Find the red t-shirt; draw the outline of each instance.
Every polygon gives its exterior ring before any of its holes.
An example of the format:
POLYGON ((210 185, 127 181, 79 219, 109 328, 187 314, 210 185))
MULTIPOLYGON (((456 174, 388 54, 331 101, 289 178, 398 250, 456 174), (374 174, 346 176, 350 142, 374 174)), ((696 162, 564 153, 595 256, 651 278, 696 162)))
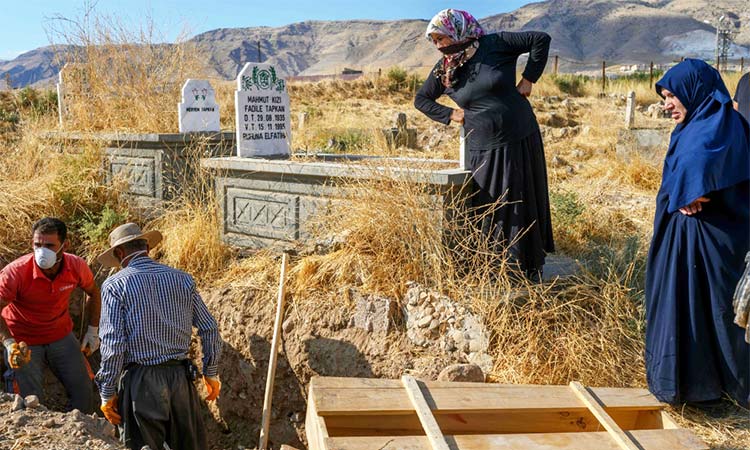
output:
POLYGON ((94 276, 84 259, 69 253, 63 253, 62 268, 53 281, 48 278, 36 264, 33 253, 21 257, 4 267, 0 273, 0 298, 10 303, 1 312, 13 337, 19 342, 24 341, 30 345, 44 345, 60 340, 72 331, 73 324, 69 312, 69 299, 72 292, 77 286, 86 289, 94 286, 94 276))

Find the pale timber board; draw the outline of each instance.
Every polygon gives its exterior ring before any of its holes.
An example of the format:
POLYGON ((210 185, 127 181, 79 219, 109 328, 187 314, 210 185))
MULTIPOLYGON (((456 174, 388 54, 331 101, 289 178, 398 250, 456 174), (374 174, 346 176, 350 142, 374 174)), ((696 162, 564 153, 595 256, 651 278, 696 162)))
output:
MULTIPOLYGON (((545 433, 522 435, 499 435, 445 436, 451 450, 494 450, 498 449, 509 450, 619 450, 618 446, 605 431, 594 433, 545 433)), ((325 440, 326 450, 430 450, 430 444, 425 436, 383 436, 381 437, 333 437, 325 440)), ((676 429, 678 430, 640 430, 631 432, 643 450, 707 450, 707 446, 688 430, 676 429)))
MULTIPOLYGON (((457 413, 485 412, 489 410, 505 410, 520 411, 532 409, 539 410, 573 410, 585 408, 568 386, 546 386, 506 385, 478 383, 426 382, 425 399, 434 413, 446 412, 457 413)), ((411 403, 399 380, 362 379, 348 378, 318 378, 312 393, 320 416, 347 414, 401 414, 413 411, 411 403)), ((627 388, 591 388, 607 408, 633 409, 634 410, 660 409, 664 407, 646 389, 627 388)))
POLYGON ((572 381, 569 386, 577 396, 588 408, 597 419, 604 427, 607 431, 612 439, 616 442, 619 448, 626 450, 639 450, 632 437, 626 433, 608 413, 598 399, 585 387, 581 383, 576 381, 572 381))
MULTIPOLYGON (((435 419, 444 434, 497 434, 563 432, 582 432, 605 431, 592 413, 584 408, 577 411, 507 411, 500 413, 491 412, 467 414, 434 414, 435 419)), ((422 427, 416 414, 412 413, 402 415, 341 415, 324 417, 329 436, 368 436, 409 435, 422 434, 422 427)), ((658 429, 662 428, 659 416, 652 411, 614 411, 610 410, 610 414, 620 427, 626 430, 639 429, 658 429)))
POLYGON ((317 412, 314 400, 311 394, 313 389, 313 384, 312 380, 309 387, 308 396, 309 400, 307 406, 305 425, 306 438, 307 438, 309 450, 325 450, 325 440, 329 437, 327 428, 324 419, 319 416, 317 412))
POLYGON ((430 448, 434 450, 450 450, 445 440, 441 430, 424 398, 420 387, 412 376, 404 375, 401 380, 404 388, 412 404, 430 444, 430 448))

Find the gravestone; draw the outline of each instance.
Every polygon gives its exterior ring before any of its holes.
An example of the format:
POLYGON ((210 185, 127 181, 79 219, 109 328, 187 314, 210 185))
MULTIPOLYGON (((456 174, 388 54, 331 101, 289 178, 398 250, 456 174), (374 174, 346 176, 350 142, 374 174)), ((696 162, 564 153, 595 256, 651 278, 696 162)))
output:
POLYGON ((389 147, 394 148, 403 147, 412 148, 416 148, 416 143, 417 133, 416 129, 410 128, 407 127, 407 118, 405 113, 396 113, 394 127, 384 129, 383 132, 389 147))
POLYGON ((630 91, 627 96, 626 113, 625 122, 626 128, 630 129, 633 128, 635 116, 635 91, 630 91))
POLYGON ((58 82, 56 86, 57 90, 58 110, 59 127, 63 127, 64 107, 66 106, 63 101, 64 95, 63 70, 65 70, 65 66, 61 68, 58 74, 58 82))
POLYGON ((290 121, 290 104, 285 81, 277 76, 276 70, 273 65, 261 63, 247 63, 237 77, 237 90, 235 94, 237 138, 237 156, 242 157, 289 157, 290 153, 291 132, 290 121))
POLYGON ((180 133, 197 132, 216 132, 220 131, 220 123, 219 106, 216 101, 215 96, 215 91, 207 80, 188 79, 182 87, 182 99, 178 106, 179 126, 180 133))

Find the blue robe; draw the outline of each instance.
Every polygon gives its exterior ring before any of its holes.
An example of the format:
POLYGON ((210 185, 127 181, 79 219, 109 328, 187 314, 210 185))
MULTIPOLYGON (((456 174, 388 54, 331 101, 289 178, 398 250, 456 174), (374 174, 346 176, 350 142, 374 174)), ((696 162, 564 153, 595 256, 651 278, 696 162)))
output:
POLYGON ((689 59, 671 69, 656 85, 659 95, 664 88, 673 93, 687 109, 685 121, 675 127, 665 160, 661 187, 657 195, 653 237, 647 260, 646 287, 646 364, 649 389, 658 399, 669 403, 713 401, 726 393, 743 405, 750 401, 750 346, 744 342, 744 330, 733 323, 732 295, 744 268, 744 257, 750 245, 750 126, 732 107, 731 99, 718 73, 702 61, 689 59), (683 215, 678 209, 702 196, 710 198, 701 211, 691 216, 683 215))

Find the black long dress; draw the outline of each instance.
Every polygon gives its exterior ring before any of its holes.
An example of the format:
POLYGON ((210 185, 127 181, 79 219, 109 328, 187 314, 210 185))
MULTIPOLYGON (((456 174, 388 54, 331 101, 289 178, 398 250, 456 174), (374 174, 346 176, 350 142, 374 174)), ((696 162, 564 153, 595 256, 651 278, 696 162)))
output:
POLYGON ((470 164, 476 191, 471 198, 477 217, 483 217, 479 225, 497 250, 506 249, 510 258, 529 274, 540 271, 544 263, 546 252, 554 252, 544 151, 538 124, 530 104, 516 89, 516 68, 518 56, 528 52, 529 58, 522 76, 533 83, 543 74, 548 55, 550 36, 541 32, 503 32, 481 36, 476 54, 454 72, 455 85, 448 89, 432 71, 415 97, 415 107, 432 119, 449 125, 452 109, 436 102, 441 95, 446 94, 464 111, 466 148, 470 153, 470 164), (491 214, 484 214, 500 197, 503 205, 491 214))

